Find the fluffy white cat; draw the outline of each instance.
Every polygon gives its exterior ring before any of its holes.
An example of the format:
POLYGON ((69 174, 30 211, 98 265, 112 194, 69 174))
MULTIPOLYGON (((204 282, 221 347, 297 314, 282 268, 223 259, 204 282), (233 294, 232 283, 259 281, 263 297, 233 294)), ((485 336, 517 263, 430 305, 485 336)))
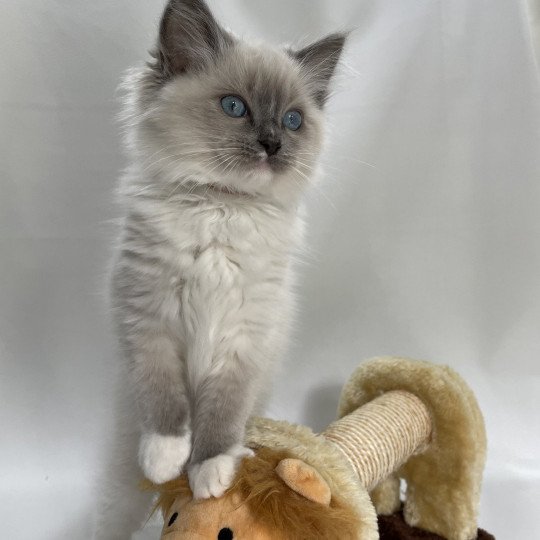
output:
POLYGON ((123 358, 123 375, 118 414, 118 440, 112 453, 96 538, 103 540, 127 539, 148 515, 149 495, 136 491, 142 473, 155 483, 166 482, 186 470, 195 497, 220 496, 229 486, 239 459, 251 453, 243 445, 244 427, 277 359, 284 353, 294 308, 292 257, 302 237, 301 196, 316 171, 324 127, 323 110, 329 83, 344 45, 345 36, 337 33, 298 51, 247 44, 219 27, 203 0, 171 0, 164 11, 154 60, 142 69, 133 70, 123 86, 127 89, 125 121, 131 164, 121 184, 126 223, 117 249, 112 285, 114 312, 123 358))

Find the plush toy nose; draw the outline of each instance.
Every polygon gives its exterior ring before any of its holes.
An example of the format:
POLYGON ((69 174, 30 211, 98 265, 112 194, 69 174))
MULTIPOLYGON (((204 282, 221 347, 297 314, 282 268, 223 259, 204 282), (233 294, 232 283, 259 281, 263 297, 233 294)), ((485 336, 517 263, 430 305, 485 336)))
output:
POLYGON ((265 138, 263 139, 259 139, 259 143, 265 150, 268 156, 276 155, 281 148, 281 141, 277 139, 269 139, 265 138))

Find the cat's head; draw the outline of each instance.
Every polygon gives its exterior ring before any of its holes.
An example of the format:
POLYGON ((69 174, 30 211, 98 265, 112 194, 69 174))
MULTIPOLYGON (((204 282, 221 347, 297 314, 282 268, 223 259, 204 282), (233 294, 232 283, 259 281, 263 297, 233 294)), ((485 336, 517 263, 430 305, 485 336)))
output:
POLYGON ((131 144, 149 177, 161 182, 176 184, 180 181, 195 188, 199 186, 223 193, 238 192, 252 196, 268 196, 282 199, 295 198, 312 176, 317 164, 323 137, 323 108, 328 95, 329 84, 345 42, 345 34, 333 34, 300 50, 277 49, 264 45, 249 44, 227 32, 216 21, 203 0, 170 0, 162 17, 155 60, 132 80, 133 99, 129 124, 135 127, 131 144))

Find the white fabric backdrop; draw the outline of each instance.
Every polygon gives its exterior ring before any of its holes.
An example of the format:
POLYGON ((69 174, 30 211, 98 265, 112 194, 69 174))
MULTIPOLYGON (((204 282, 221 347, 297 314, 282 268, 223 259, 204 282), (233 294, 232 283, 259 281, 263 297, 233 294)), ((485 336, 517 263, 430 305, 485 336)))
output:
MULTIPOLYGON (((381 354, 399 354, 447 363, 461 372, 475 389, 485 413, 490 443, 480 522, 501 540, 540 537, 537 515, 540 508, 540 336, 540 222, 540 81, 536 67, 528 8, 535 8, 532 0, 340 0, 216 0, 211 2, 222 19, 238 32, 280 43, 296 36, 315 37, 338 28, 356 27, 336 96, 328 110, 333 128, 325 158, 328 165, 325 182, 309 196, 311 260, 303 270, 300 322, 296 342, 276 383, 269 414, 319 428, 332 419, 341 385, 360 359, 381 354)), ((0 379, 0 537, 12 540, 88 539, 91 533, 92 477, 103 449, 101 442, 110 424, 107 412, 111 397, 110 369, 114 361, 102 291, 109 244, 114 233, 112 191, 122 161, 115 124, 115 88, 122 70, 146 57, 162 5, 161 1, 3 0, 0 10, 0 379)), ((156 538, 152 530, 141 538, 156 538)))

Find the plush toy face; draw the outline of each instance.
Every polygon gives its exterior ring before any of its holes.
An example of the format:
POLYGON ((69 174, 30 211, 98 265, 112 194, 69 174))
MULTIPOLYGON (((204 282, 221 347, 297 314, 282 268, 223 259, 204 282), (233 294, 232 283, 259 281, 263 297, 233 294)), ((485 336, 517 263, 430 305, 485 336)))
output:
POLYGON ((285 453, 266 449, 258 449, 254 458, 246 458, 240 466, 233 486, 219 499, 194 500, 186 478, 182 478, 161 486, 154 486, 161 494, 159 503, 164 517, 162 540, 297 540, 301 538, 324 538, 328 540, 350 540, 358 537, 359 525, 356 513, 344 502, 332 495, 330 487, 318 471, 305 462, 293 458, 285 453))
POLYGON ((243 504, 238 495, 229 497, 225 496, 221 498, 197 501, 189 500, 177 500, 166 515, 162 535, 162 540, 271 540, 278 537, 271 535, 267 529, 255 521, 247 506, 243 504))

